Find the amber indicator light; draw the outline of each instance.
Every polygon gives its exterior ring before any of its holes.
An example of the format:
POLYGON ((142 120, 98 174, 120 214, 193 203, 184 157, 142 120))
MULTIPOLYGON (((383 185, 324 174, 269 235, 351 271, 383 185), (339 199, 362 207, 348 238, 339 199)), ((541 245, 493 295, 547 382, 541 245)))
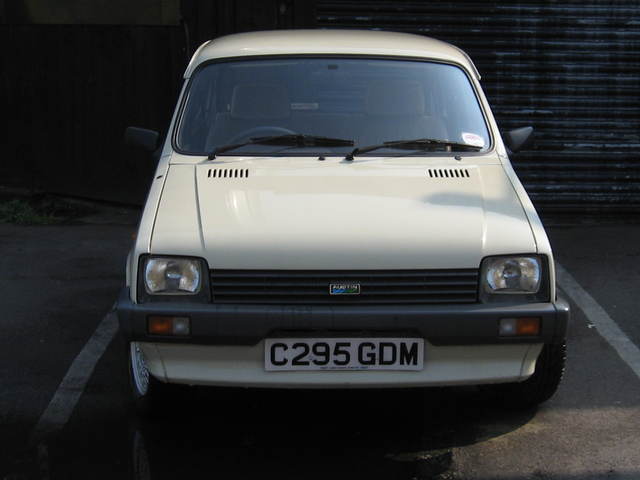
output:
POLYGON ((536 336, 540 334, 540 318, 534 317, 525 317, 523 318, 518 318, 517 321, 516 334, 520 336, 536 336))
POLYGON ((155 316, 149 316, 147 319, 147 328, 149 334, 158 335, 171 335, 173 332, 173 317, 155 316))
POLYGON ((541 319, 538 317, 519 317, 515 318, 504 318, 499 321, 499 335, 505 337, 530 336, 536 336, 540 335, 541 329, 541 319))

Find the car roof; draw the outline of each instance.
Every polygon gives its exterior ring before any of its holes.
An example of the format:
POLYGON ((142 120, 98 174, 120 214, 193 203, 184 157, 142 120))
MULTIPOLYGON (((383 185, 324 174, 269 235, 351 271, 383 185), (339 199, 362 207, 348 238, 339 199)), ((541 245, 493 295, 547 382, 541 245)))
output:
POLYGON ((185 78, 190 77, 194 70, 202 63, 211 60, 233 57, 268 55, 309 54, 362 55, 417 57, 459 64, 471 72, 479 79, 480 75, 467 54, 458 48, 448 43, 424 36, 404 33, 363 30, 315 29, 311 30, 280 30, 242 33, 225 36, 209 41, 200 46, 193 56, 185 72, 185 78))

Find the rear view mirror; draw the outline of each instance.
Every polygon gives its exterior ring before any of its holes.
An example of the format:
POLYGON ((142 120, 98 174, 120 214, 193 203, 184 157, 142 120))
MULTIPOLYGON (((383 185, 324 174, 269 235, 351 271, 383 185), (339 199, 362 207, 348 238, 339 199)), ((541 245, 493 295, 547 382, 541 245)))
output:
POLYGON ((529 145, 533 139, 533 127, 528 126, 526 127, 518 128, 505 133, 503 137, 505 144, 510 151, 510 152, 514 153, 529 145))
POLYGON ((159 137, 159 133, 155 131, 136 127, 127 127, 124 136, 124 140, 126 145, 143 149, 152 152, 156 150, 159 137))

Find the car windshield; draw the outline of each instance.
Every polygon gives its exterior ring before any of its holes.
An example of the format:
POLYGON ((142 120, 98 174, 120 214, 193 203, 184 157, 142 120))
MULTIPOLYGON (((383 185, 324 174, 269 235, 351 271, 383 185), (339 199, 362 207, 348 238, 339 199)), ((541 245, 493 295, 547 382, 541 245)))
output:
MULTIPOLYGON (((242 143, 256 137, 301 134, 353 141, 356 147, 381 144, 385 142, 429 138, 474 146, 486 150, 490 145, 490 138, 482 112, 470 80, 461 68, 452 65, 425 61, 364 58, 273 58, 240 60, 210 63, 196 70, 192 78, 175 135, 175 143, 179 152, 202 156, 227 145, 242 143)), ((225 155, 287 155, 344 154, 354 148, 343 144, 331 145, 309 142, 305 144, 280 145, 253 143, 228 150, 225 155)), ((388 155, 392 152, 413 153, 390 146, 377 149, 367 155, 388 155)))

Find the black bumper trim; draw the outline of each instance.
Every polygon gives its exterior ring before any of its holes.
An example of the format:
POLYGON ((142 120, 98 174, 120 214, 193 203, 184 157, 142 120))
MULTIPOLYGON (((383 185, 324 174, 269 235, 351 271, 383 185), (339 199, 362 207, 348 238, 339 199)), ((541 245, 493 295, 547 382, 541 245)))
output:
POLYGON ((512 305, 480 304, 426 305, 290 306, 266 305, 195 304, 165 302, 136 304, 130 300, 129 289, 125 288, 121 292, 116 308, 121 330, 127 340, 167 343, 214 345, 255 345, 265 338, 277 335, 292 336, 303 332, 361 334, 373 335, 392 332, 409 332, 426 339, 433 345, 458 345, 524 343, 559 343, 565 340, 570 313, 568 303, 560 298, 555 302, 512 305), (188 316, 191 320, 191 337, 160 337, 146 334, 146 320, 148 315, 188 316), (501 318, 534 316, 542 318, 541 336, 522 338, 498 337, 498 322, 501 318))

